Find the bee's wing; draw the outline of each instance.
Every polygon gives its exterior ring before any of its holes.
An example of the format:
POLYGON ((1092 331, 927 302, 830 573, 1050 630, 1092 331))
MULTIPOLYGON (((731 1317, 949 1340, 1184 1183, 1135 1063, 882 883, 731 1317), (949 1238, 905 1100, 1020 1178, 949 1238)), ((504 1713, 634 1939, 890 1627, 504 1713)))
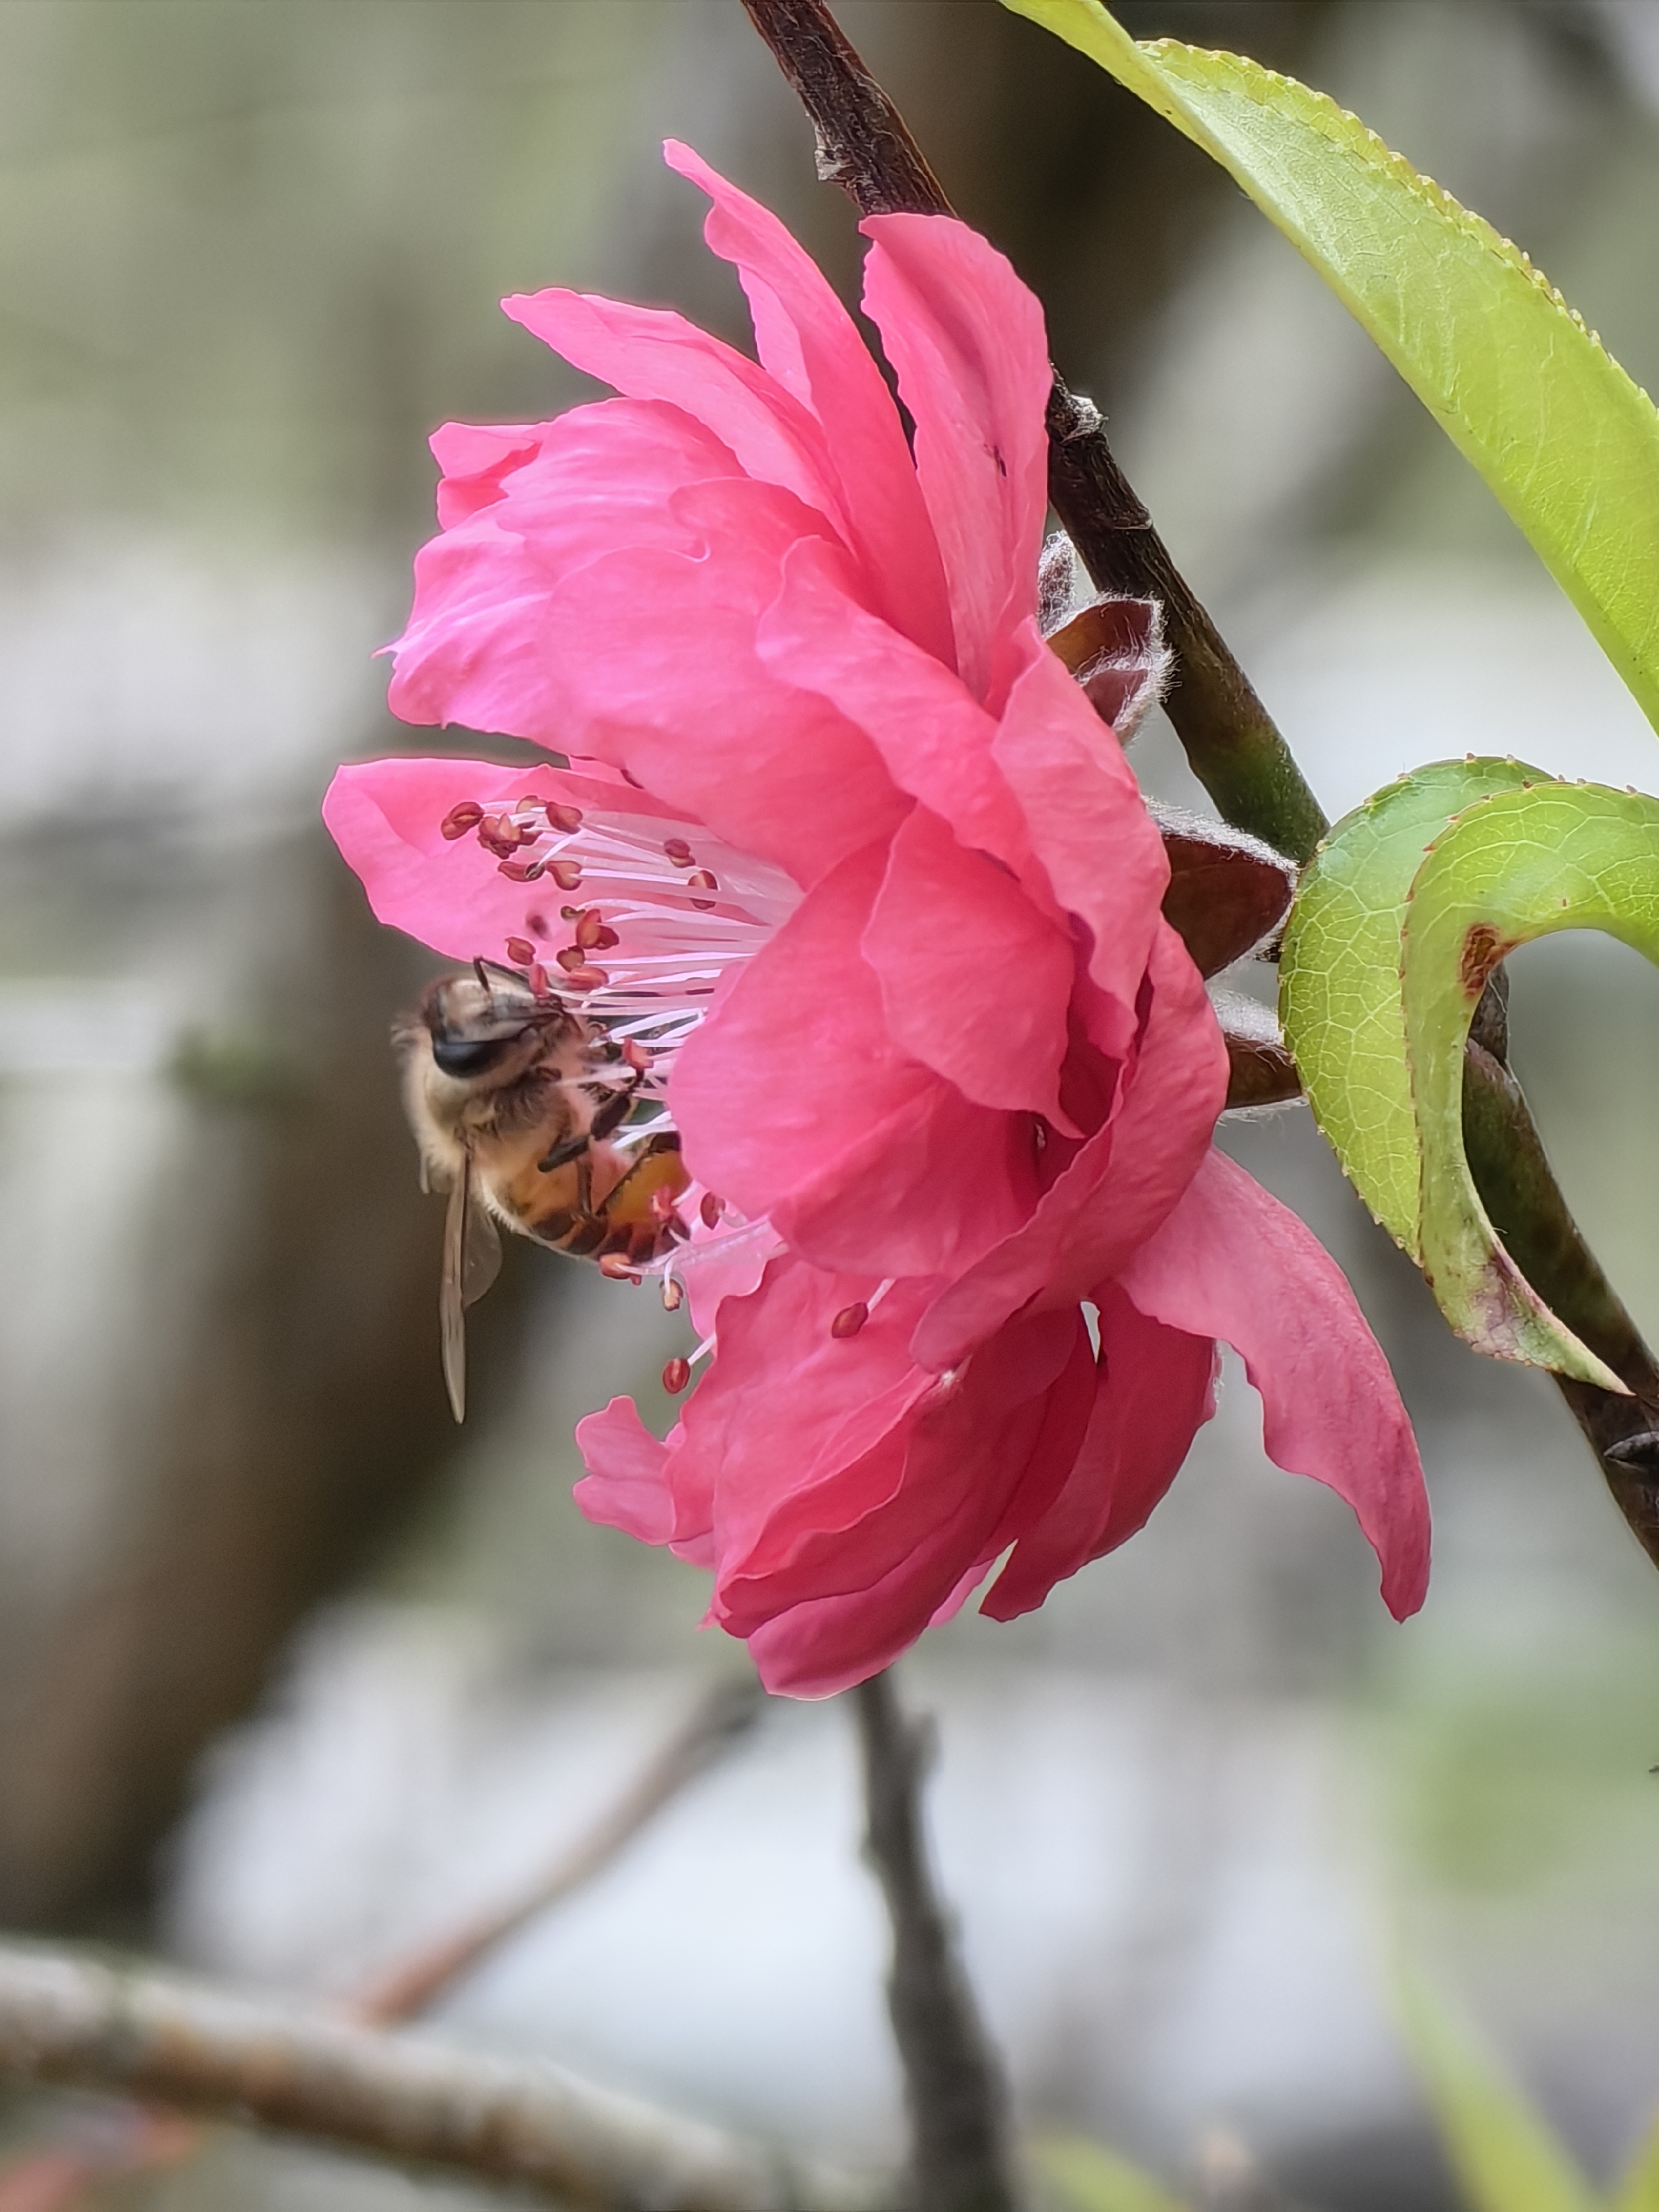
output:
POLYGON ((501 1262, 501 1248, 494 1221, 473 1199, 473 1163, 467 1154, 450 1188, 445 1228, 440 1302, 442 1364, 452 1409, 458 1423, 464 1419, 465 1395, 465 1309, 479 1299, 495 1280, 501 1262))

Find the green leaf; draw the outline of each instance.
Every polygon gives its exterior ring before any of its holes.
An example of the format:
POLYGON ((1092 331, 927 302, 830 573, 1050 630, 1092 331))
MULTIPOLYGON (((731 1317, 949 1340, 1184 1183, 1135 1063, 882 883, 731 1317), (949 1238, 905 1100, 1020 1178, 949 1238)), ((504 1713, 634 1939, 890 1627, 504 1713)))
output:
POLYGON ((1325 97, 1246 59, 1164 40, 1137 45, 1097 0, 1004 0, 1091 57, 1221 163, 1318 270, 1486 480, 1573 601, 1649 716, 1659 726, 1659 413, 1525 256, 1325 97))
POLYGON ((1612 2199, 1611 2212, 1659 2212, 1659 2123, 1656 2123, 1644 2141, 1612 2199))
POLYGON ((1049 2136, 1033 2145, 1031 2155, 1040 2177, 1076 2212, 1188 2212, 1186 2205, 1145 2172, 1098 2142, 1083 2136, 1049 2136))
POLYGON ((1436 2112, 1444 2146, 1472 2212, 1600 2212, 1600 2199, 1569 2158, 1551 2130, 1420 1978, 1410 1976, 1401 1985, 1400 2014, 1421 2080, 1436 2112))
POLYGON ((1333 828, 1305 872, 1282 944, 1279 1012, 1313 1113, 1343 1165, 1378 1220, 1414 1259, 1419 1255, 1420 1149, 1408 1070, 1400 969, 1405 911, 1410 888, 1430 842, 1464 808, 1492 793, 1539 781, 1542 772, 1506 759, 1440 763, 1419 769, 1371 798, 1333 828))
POLYGON ((1545 1365, 1615 1391, 1623 1388, 1537 1297, 1503 1249, 1477 1193, 1464 1150, 1462 1124, 1463 1047, 1474 1011, 1492 968, 1517 945, 1564 928, 1604 930, 1659 963, 1659 802, 1636 793, 1545 781, 1481 799, 1436 836, 1413 882, 1405 921, 1401 966, 1407 1048, 1423 1164, 1418 1256, 1443 1312, 1462 1334, 1484 1352, 1545 1365))

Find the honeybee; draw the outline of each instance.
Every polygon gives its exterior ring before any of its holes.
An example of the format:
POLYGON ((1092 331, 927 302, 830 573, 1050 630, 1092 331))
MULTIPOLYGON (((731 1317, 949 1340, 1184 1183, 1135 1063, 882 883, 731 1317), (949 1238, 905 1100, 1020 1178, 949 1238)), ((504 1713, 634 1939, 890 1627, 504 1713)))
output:
POLYGON ((668 1130, 625 1147, 610 1141, 629 1115, 649 1058, 636 1047, 623 1048, 550 992, 538 993, 517 972, 480 958, 470 975, 438 978, 426 990, 418 1010, 393 1030, 403 1065, 405 1105, 422 1157, 423 1186, 448 1192, 440 1294, 443 1370, 456 1420, 465 1415, 465 1310, 489 1289, 501 1263, 498 1224, 557 1250, 593 1258, 618 1274, 654 1261, 686 1233, 673 1212, 673 1200, 688 1184, 677 1133, 668 1130))

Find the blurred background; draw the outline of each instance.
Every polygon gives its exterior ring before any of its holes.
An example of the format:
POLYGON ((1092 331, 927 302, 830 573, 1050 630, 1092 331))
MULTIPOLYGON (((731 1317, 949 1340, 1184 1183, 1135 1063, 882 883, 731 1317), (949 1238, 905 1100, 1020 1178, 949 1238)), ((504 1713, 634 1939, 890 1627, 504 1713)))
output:
MULTIPOLYGON (((473 1415, 454 1431, 437 1374, 438 1203, 420 1198, 386 1035, 434 963, 376 926, 315 819, 337 759, 459 743, 390 721, 375 653, 399 627, 434 480, 422 441, 438 422, 544 416, 592 391, 496 311, 501 294, 557 282, 670 304, 741 340, 736 283, 700 246, 700 197, 660 167, 658 142, 677 134, 780 211, 851 295, 859 243, 848 204, 813 181, 810 134, 734 0, 7 0, 0 39, 0 1924, 141 1944, 243 1984, 339 1996, 556 1863, 742 1651, 699 1631, 701 1576, 576 1514, 572 1422, 618 1389, 666 1415, 653 1378, 683 1333, 649 1298, 526 1246, 476 1317, 473 1415)), ((1395 1629, 1345 1509, 1266 1463, 1242 1376, 1146 1534, 1012 1629, 965 1618, 905 1663, 904 1692, 942 1725, 932 1815, 945 1877, 1027 2125, 1095 2131, 1174 2178, 1236 2142, 1301 2203, 1354 2212, 1453 2202, 1389 2008, 1402 1949, 1473 2013, 1597 2174, 1619 2165, 1659 2100, 1659 1591, 1549 1384, 1463 1352, 1295 1110, 1228 1131, 1229 1146, 1305 1214, 1350 1270, 1417 1417, 1437 1509, 1437 1572, 1424 1614, 1395 1629)), ((1407 764, 1472 750, 1659 791, 1654 735, 1486 494, 1291 251, 1204 158, 1079 58, 988 0, 844 0, 842 22, 900 102, 962 212, 1003 246, 1046 301, 1056 361, 1105 408, 1127 469, 1336 815, 1407 764)), ((556 2055, 590 2075, 852 2159, 893 2154, 900 2112, 879 1990, 886 1937, 865 1870, 848 1713, 780 1703, 569 1903, 539 1918, 444 2001, 446 2033, 556 2055)), ((1131 28, 1236 46, 1323 87, 1530 252, 1641 382, 1659 378, 1659 0, 1125 0, 1131 28)), ((1659 1242, 1650 1191, 1659 980, 1622 947, 1571 937, 1515 961, 1514 1054, 1579 1217, 1639 1318, 1659 1331, 1659 1242)), ((223 2134, 191 2164, 87 2201, 174 2209, 483 2206, 489 2195, 223 2134)), ((0 2203, 12 2160, 114 2124, 94 2105, 20 2097, 0 2108, 0 2203)), ((1202 805, 1164 729, 1136 754, 1152 788, 1202 805)))

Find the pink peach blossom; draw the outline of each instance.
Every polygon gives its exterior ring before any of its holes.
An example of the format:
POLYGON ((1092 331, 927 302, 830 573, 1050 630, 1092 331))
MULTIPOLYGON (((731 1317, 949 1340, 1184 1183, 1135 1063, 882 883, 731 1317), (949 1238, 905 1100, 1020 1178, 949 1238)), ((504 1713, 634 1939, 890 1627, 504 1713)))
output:
POLYGON ((423 550, 391 694, 397 712, 527 738, 571 765, 386 760, 341 770, 325 813, 380 915, 445 954, 562 963, 591 1018, 652 1048, 644 1112, 672 1117, 696 1182, 673 1258, 712 1363, 665 1443, 621 1400, 582 1423, 584 1510, 714 1571, 713 1620, 748 1641, 771 1687, 821 1695, 874 1672, 1006 1562, 984 1609, 1007 1618, 1142 1524, 1210 1413, 1218 1340, 1236 1344, 1266 1405, 1268 1451, 1348 1498, 1382 1564, 1384 1598, 1398 1614, 1420 1602, 1428 1551, 1421 1469, 1391 1377, 1341 1276, 1302 1225, 1210 1146, 1226 1086, 1226 1054, 1200 978, 1159 910, 1169 867, 1122 750, 1037 629, 1049 370, 1039 307, 986 241, 943 217, 872 217, 864 292, 915 428, 914 451, 880 373, 822 276, 774 217, 674 144, 667 159, 709 195, 708 244, 736 265, 754 317, 757 363, 671 314, 554 290, 506 301, 507 313, 622 395, 544 424, 439 432, 441 535, 423 550))

